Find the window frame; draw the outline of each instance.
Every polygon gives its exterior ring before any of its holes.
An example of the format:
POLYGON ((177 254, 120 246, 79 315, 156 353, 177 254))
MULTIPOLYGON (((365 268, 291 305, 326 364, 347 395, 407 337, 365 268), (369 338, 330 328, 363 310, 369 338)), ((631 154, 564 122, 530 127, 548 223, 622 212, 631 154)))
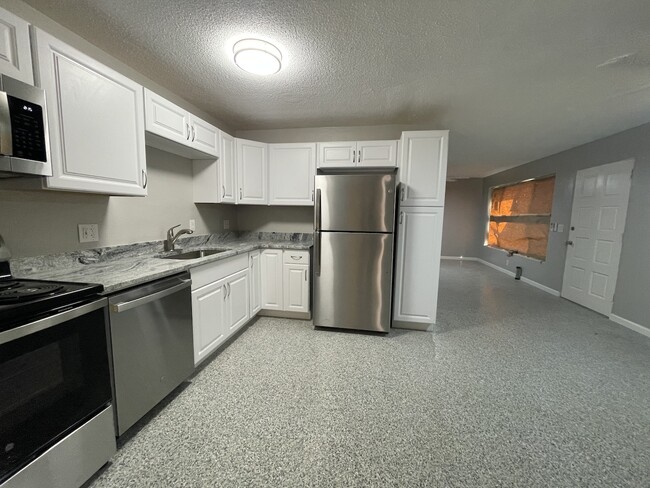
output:
MULTIPOLYGON (((547 257, 547 252, 543 258, 536 255, 530 255, 493 245, 489 244, 489 240, 490 224, 493 220, 491 214, 493 194, 495 190, 533 181, 548 179, 553 178, 554 180, 553 194, 551 198, 551 208, 549 214, 524 214, 521 216, 510 216, 515 219, 519 217, 524 217, 524 219, 531 219, 538 218, 546 220, 548 217, 549 233, 550 235, 550 225, 552 221, 553 209, 553 205, 555 197, 555 184, 557 181, 557 177, 556 173, 549 174, 538 176, 501 184, 493 186, 489 188, 487 203, 487 216, 485 230, 484 246, 496 250, 505 252, 511 256, 515 255, 543 263, 547 257)), ((547 236, 546 249, 548 251, 549 238, 547 236)))

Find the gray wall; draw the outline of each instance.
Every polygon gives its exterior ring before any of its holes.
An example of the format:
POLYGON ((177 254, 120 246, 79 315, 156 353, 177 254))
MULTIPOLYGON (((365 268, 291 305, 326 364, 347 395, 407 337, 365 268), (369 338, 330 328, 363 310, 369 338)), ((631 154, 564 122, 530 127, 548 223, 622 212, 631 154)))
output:
POLYGON ((477 257, 481 248, 484 233, 481 224, 483 217, 483 211, 485 207, 483 203, 483 181, 479 178, 473 178, 446 182, 445 204, 442 243, 442 256, 450 256, 477 257))
MULTIPOLYGON (((586 168, 629 159, 635 160, 628 211, 613 309, 613 314, 650 328, 650 302, 649 298, 650 282, 650 124, 646 124, 494 175, 484 179, 483 201, 487 202, 490 187, 528 178, 552 174, 556 175, 555 193, 553 203, 552 220, 565 225, 565 233, 550 233, 547 260, 541 263, 534 260, 516 256, 507 259, 505 252, 482 246, 480 257, 489 262, 512 271, 517 266, 522 266, 524 275, 532 280, 555 290, 561 291, 566 251, 565 243, 570 222, 574 183, 577 171, 586 168)), ((487 223, 487 204, 484 204, 482 229, 487 223)))
POLYGON ((237 213, 235 206, 206 204, 198 205, 193 204, 192 169, 191 161, 147 146, 148 181, 148 197, 112 197, 79 193, 48 191, 20 191, 0 190, 0 232, 15 257, 33 256, 72 250, 163 239, 167 228, 177 224, 188 225, 190 219, 195 219, 197 234, 222 231, 223 219, 230 219, 230 229, 236 228, 237 213), (99 223, 100 242, 83 244, 78 243, 77 223, 99 223))
POLYGON ((288 232, 313 233, 313 207, 303 207, 287 206, 283 207, 255 206, 241 205, 237 207, 237 229, 241 231, 272 232, 288 232))

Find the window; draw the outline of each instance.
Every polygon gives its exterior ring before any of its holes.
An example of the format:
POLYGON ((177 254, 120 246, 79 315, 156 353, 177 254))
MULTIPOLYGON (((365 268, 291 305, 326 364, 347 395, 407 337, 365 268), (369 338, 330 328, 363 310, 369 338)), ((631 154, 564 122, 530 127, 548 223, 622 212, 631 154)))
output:
POLYGON ((520 254, 545 261, 547 247, 555 179, 555 175, 526 181, 514 184, 492 188, 491 196, 487 245, 493 247, 520 254))

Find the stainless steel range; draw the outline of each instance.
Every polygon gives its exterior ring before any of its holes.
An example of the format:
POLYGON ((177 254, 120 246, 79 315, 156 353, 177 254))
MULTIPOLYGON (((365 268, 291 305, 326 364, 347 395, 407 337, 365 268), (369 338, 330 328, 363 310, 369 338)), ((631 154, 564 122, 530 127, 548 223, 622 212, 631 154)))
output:
POLYGON ((16 279, 11 276, 8 261, 0 261, 0 394, 0 488, 33 487, 78 488, 111 457, 116 449, 107 343, 107 299, 98 296, 103 286, 84 284, 16 279))

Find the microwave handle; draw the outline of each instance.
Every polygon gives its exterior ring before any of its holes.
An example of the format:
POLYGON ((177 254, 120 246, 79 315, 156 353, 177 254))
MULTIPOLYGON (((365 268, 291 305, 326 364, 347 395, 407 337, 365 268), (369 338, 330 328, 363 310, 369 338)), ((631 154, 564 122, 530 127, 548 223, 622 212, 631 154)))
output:
POLYGON ((13 155, 13 145, 11 127, 11 120, 7 94, 6 92, 0 90, 0 155, 11 156, 13 155))

